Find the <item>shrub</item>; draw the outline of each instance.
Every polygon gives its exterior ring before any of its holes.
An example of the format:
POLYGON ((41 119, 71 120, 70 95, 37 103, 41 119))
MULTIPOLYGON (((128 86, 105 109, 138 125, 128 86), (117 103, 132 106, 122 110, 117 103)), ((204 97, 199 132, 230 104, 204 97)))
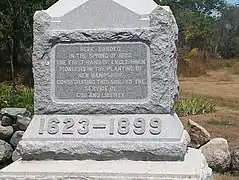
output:
POLYGON ((215 111, 215 104, 210 101, 207 99, 206 98, 193 95, 192 96, 188 96, 182 99, 175 105, 175 109, 179 116, 184 116, 195 115, 200 114, 211 113, 215 111))
POLYGON ((187 49, 179 49, 179 57, 178 72, 180 76, 189 77, 197 77, 206 74, 210 63, 210 61, 206 60, 206 56, 205 53, 200 52, 197 48, 195 48, 191 50, 191 51, 187 49))
POLYGON ((24 87, 25 86, 17 87, 18 91, 13 91, 9 85, 5 83, 0 83, 0 109, 8 107, 12 107, 25 108, 28 110, 32 113, 34 112, 34 94, 32 89, 24 87))

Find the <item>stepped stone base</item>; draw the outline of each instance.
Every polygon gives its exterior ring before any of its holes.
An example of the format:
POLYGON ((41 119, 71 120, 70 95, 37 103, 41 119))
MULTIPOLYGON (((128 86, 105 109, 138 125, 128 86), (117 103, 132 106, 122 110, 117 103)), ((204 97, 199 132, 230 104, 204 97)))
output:
POLYGON ((187 146, 190 142, 190 138, 188 134, 185 130, 180 120, 176 114, 135 114, 133 115, 35 115, 32 121, 18 146, 21 156, 23 160, 44 160, 48 159, 61 160, 85 160, 89 159, 94 160, 116 160, 123 159, 143 161, 174 161, 183 160, 187 150, 187 146), (142 134, 136 134, 135 131, 134 123, 137 118, 145 121, 145 132, 142 134), (129 130, 127 134, 119 134, 119 123, 121 119, 129 121, 129 130), (151 129, 150 122, 155 119, 159 122, 158 129, 160 129, 157 134, 150 133, 151 129), (83 125, 85 123, 78 123, 83 120, 88 122, 88 132, 84 134, 79 134, 79 130, 84 130, 83 125), (72 120, 72 126, 66 130, 65 120, 72 120), (51 121, 58 121, 56 122, 51 123, 51 121))
POLYGON ((43 161, 18 161, 0 171, 0 180, 82 180, 103 179, 108 180, 117 179, 126 180, 132 179, 137 180, 135 179, 143 180, 141 179, 164 180, 211 180, 213 179, 211 170, 206 163, 205 158, 202 154, 200 150, 193 149, 189 149, 184 161, 182 162, 172 162, 166 161, 162 162, 142 161, 117 160, 115 161, 96 161, 92 160, 76 161, 55 161, 51 160, 43 161))

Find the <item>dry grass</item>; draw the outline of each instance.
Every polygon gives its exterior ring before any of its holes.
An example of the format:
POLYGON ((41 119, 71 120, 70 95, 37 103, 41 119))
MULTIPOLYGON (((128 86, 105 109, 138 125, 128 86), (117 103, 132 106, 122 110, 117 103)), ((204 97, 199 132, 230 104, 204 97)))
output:
MULTIPOLYGON (((179 59, 178 72, 180 76, 185 77, 197 77, 201 76, 206 75, 208 71, 213 70, 223 69, 229 72, 232 74, 238 75, 239 73, 239 59, 222 60, 210 58, 208 55, 202 52, 201 52, 196 48, 192 50, 186 49, 179 49, 179 59)), ((225 75, 221 77, 220 81, 230 81, 230 77, 226 74, 223 74, 225 75)))
POLYGON ((209 72, 207 76, 203 76, 196 78, 181 78, 181 88, 182 92, 181 96, 185 96, 189 93, 199 94, 199 96, 203 96, 209 100, 213 101, 216 106, 216 111, 215 113, 193 116, 186 117, 182 118, 185 123, 189 118, 197 122, 203 126, 211 133, 212 137, 221 137, 226 138, 229 142, 231 149, 235 146, 239 145, 239 75, 233 75, 224 70, 225 71, 219 70, 221 71, 213 71, 209 72), (227 82, 221 82, 220 80, 226 73, 231 80, 227 82))
POLYGON ((237 112, 232 112, 224 110, 221 110, 214 113, 210 114, 199 115, 184 117, 181 118, 184 125, 187 130, 187 123, 189 119, 190 119, 198 123, 207 129, 210 134, 211 134, 212 138, 219 138, 219 137, 227 139, 231 150, 235 147, 239 145, 239 113, 237 112))
MULTIPOLYGON (((193 121, 197 122, 207 129, 211 135, 212 138, 216 138, 221 137, 227 139, 229 144, 230 150, 239 145, 239 60, 233 60, 231 61, 221 61, 215 62, 211 64, 211 69, 217 69, 208 71, 207 73, 197 77, 180 77, 181 89, 181 96, 185 96, 192 93, 195 95, 202 96, 212 101, 216 104, 216 112, 209 114, 202 114, 193 116, 183 117, 181 119, 187 130, 187 123, 188 119, 192 119, 193 121)), ((235 175, 214 173, 214 180, 239 180, 239 174, 235 175)))
POLYGON ((181 80, 180 85, 181 83, 181 90, 186 93, 194 93, 207 96, 208 97, 213 97, 213 98, 226 100, 228 101, 239 102, 239 77, 236 75, 232 75, 226 72, 220 71, 211 71, 210 73, 209 71, 207 76, 203 76, 196 78, 180 78, 181 80))
POLYGON ((202 60, 191 59, 187 58, 189 59, 183 59, 179 60, 179 64, 178 69, 179 75, 185 77, 199 77, 197 76, 205 75, 207 73, 206 62, 200 61, 202 60))
POLYGON ((215 173, 214 176, 214 180, 239 180, 239 177, 238 176, 234 176, 229 174, 224 174, 226 175, 215 173))

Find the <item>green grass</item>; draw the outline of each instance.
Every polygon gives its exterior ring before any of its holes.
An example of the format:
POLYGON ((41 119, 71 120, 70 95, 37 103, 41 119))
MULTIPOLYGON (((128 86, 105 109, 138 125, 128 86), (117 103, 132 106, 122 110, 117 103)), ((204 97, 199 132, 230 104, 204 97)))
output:
POLYGON ((215 126, 232 126, 233 124, 228 120, 216 121, 218 120, 209 120, 211 121, 207 121, 207 124, 215 126))
POLYGON ((0 109, 9 107, 24 108, 25 108, 32 113, 34 112, 34 94, 32 89, 24 87, 20 87, 16 88, 18 89, 17 91, 13 91, 10 85, 6 83, 0 83, 0 109))
MULTIPOLYGON (((25 108, 28 110, 32 113, 34 112, 34 96, 33 89, 24 87, 25 86, 17 87, 18 91, 14 91, 12 90, 10 85, 5 83, 0 83, 0 110, 1 108, 12 107, 25 108)), ((210 113, 215 111, 215 104, 211 102, 211 101, 204 97, 193 95, 187 95, 178 102, 175 106, 176 112, 181 116, 195 115, 199 114, 210 113)))
POLYGON ((215 104, 211 101, 204 97, 198 96, 191 94, 193 95, 188 95, 180 100, 175 106, 175 109, 179 116, 185 116, 202 114, 211 113, 215 111, 215 104))

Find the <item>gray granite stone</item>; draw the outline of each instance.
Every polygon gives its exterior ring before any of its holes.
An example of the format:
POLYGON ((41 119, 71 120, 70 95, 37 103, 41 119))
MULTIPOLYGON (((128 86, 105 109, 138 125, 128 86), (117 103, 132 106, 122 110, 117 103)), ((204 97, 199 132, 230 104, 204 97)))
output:
POLYGON ((12 124, 12 125, 14 132, 19 131, 20 130, 17 124, 12 124))
POLYGON ((77 29, 92 29, 124 28, 149 27, 149 15, 157 5, 153 0, 150 0, 146 2, 142 0, 138 1, 135 3, 131 1, 119 0, 89 0, 77 1, 69 2, 69 0, 62 0, 64 1, 59 1, 47 10, 47 13, 53 17, 51 23, 51 28, 54 29, 68 30, 77 29))
POLYGON ((14 152, 13 150, 12 157, 12 161, 14 162, 20 159, 21 159, 21 157, 18 151, 16 149, 14 152))
POLYGON ((231 155, 229 151, 229 146, 227 140, 223 138, 216 138, 211 140, 206 144, 200 147, 200 149, 205 157, 208 164, 210 168, 211 168, 215 171, 220 172, 224 172, 228 171, 231 165, 231 155))
POLYGON ((143 179, 156 180, 213 180, 212 173, 211 169, 208 167, 204 157, 200 151, 193 149, 189 149, 184 161, 180 162, 171 162, 167 161, 163 162, 137 161, 122 160, 112 161, 92 161, 94 160, 77 161, 18 161, 0 171, 0 180, 70 180, 78 180, 107 179, 105 180, 119 179, 126 180, 130 179, 141 180, 143 179))
POLYGON ((22 116, 17 116, 16 124, 17 124, 20 130, 25 131, 29 125, 31 121, 31 118, 30 117, 22 116))
POLYGON ((14 147, 18 147, 17 146, 19 142, 19 140, 20 142, 24 133, 24 131, 16 131, 12 136, 10 140, 10 144, 14 147))
POLYGON ((13 150, 11 146, 11 145, 6 142, 2 140, 0 140, 0 163, 3 163, 10 159, 12 154, 13 150))
POLYGON ((0 124, 0 139, 5 140, 6 140, 10 139, 13 134, 13 130, 14 131, 12 126, 1 126, 0 124))
POLYGON ((13 122, 13 118, 11 118, 7 116, 3 116, 1 123, 2 126, 11 126, 13 122))
POLYGON ((1 110, 1 114, 3 114, 3 115, 15 118, 17 115, 23 115, 28 114, 28 111, 24 108, 4 108, 1 110))
POLYGON ((190 140, 189 136, 186 131, 184 131, 182 124, 177 115, 171 115, 167 114, 163 115, 152 115, 139 114, 137 115, 55 115, 50 116, 46 115, 40 115, 34 117, 18 146, 19 151, 23 159, 31 160, 36 159, 47 159, 74 160, 91 159, 103 160, 116 159, 149 160, 182 160, 187 150, 187 146, 190 140))
POLYGON ((233 171, 239 171, 239 146, 238 146, 234 148, 233 149, 231 153, 231 162, 232 160, 231 166, 233 171))
POLYGON ((156 26, 161 26, 162 24, 166 24, 170 26, 171 27, 173 32, 175 35, 174 37, 176 41, 178 38, 178 28, 175 17, 174 16, 169 6, 157 6, 157 8, 153 10, 151 14, 150 15, 150 25, 151 27, 156 26))
MULTIPOLYGON (((152 114, 172 113, 173 107, 178 98, 178 89, 179 85, 177 75, 177 54, 175 42, 175 23, 169 23, 167 24, 163 23, 156 26, 149 27, 143 28, 126 29, 86 30, 63 31, 57 30, 52 31, 50 28, 51 18, 46 12, 42 11, 36 13, 35 17, 34 32, 34 46, 33 61, 34 69, 35 91, 35 113, 38 114, 152 114), (54 57, 51 56, 54 54, 54 48, 63 44, 71 43, 71 47, 78 45, 86 45, 87 42, 94 43, 96 47, 99 43, 106 43, 110 42, 115 46, 117 42, 139 42, 149 48, 150 53, 147 61, 150 65, 150 70, 147 71, 151 83, 146 85, 150 87, 149 92, 148 99, 142 102, 124 100, 116 102, 97 102, 86 103, 76 99, 72 100, 67 103, 55 101, 52 95, 54 87, 52 84, 52 77, 56 76, 56 71, 52 71, 52 65, 54 68, 54 57)), ((171 17, 166 9, 161 9, 161 11, 166 11, 161 18, 166 20, 171 17)), ((160 16, 157 13, 152 13, 151 18, 153 17, 160 16)), ((123 73, 125 77, 127 75, 123 73)))

